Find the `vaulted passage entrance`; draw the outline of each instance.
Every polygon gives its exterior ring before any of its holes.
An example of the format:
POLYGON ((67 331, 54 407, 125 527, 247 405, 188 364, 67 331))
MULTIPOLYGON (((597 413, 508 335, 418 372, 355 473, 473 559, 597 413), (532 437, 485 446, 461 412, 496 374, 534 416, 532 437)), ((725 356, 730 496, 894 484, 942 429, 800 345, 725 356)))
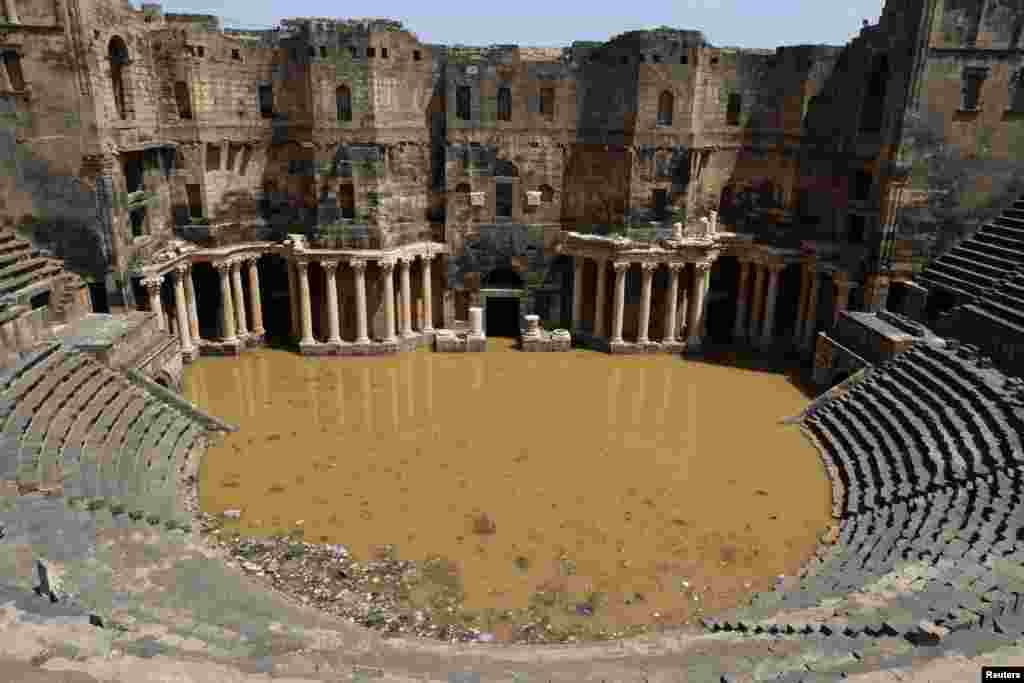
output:
POLYGON ((515 337, 519 335, 519 299, 514 297, 497 297, 491 296, 486 299, 485 320, 485 332, 487 336, 496 337, 515 337))

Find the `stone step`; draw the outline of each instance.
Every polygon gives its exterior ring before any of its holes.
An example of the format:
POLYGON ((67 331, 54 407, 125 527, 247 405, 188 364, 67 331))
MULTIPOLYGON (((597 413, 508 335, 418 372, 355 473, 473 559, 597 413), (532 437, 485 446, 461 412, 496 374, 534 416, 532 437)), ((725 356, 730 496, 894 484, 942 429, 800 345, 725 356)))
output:
POLYGON ((993 233, 983 228, 972 238, 976 241, 1018 251, 1024 250, 1024 241, 993 233))
POLYGON ((5 280, 0 281, 0 295, 9 294, 13 293, 35 282, 40 282, 50 277, 52 277, 62 272, 63 266, 51 263, 35 269, 25 274, 21 275, 5 280))
POLYGON ((1004 273, 1009 272, 1018 266, 1019 262, 1015 260, 1007 258, 1003 255, 992 254, 976 249, 976 243, 969 241, 960 244, 950 250, 949 255, 955 255, 959 257, 975 263, 982 263, 995 268, 1004 273))
POLYGON ((18 260, 0 269, 0 281, 16 278, 36 270, 41 269, 51 263, 51 258, 36 257, 18 260))
POLYGON ((975 260, 950 252, 939 258, 942 262, 964 270, 973 270, 996 282, 1006 274, 1005 269, 990 265, 980 260, 975 260))
POLYGON ((951 280, 960 282, 961 289, 967 285, 972 285, 971 291, 983 290, 994 285, 997 281, 996 277, 988 275, 971 268, 961 267, 945 259, 940 258, 926 269, 926 274, 933 277, 938 273, 951 280))
POLYGON ((1002 245, 994 244, 972 238, 961 243, 974 251, 980 252, 999 257, 1010 261, 1016 264, 1024 262, 1024 249, 1007 247, 1002 245))
POLYGON ((63 349, 60 343, 52 343, 36 351, 31 352, 14 366, 0 376, 0 397, 6 400, 5 394, 31 370, 44 363, 52 363, 55 355, 63 349))
POLYGON ((933 272, 927 268, 917 279, 924 287, 941 289, 951 292, 965 299, 971 300, 983 291, 981 286, 968 282, 964 282, 956 278, 937 271, 933 272))

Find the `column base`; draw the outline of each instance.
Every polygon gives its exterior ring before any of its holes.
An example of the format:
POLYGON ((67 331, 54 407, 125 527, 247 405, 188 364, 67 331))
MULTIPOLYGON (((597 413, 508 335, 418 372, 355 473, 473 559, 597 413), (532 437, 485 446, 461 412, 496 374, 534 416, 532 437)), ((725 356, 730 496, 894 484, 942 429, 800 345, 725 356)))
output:
POLYGON ((243 341, 237 338, 227 339, 214 341, 206 340, 201 340, 198 349, 198 356, 239 356, 244 346, 243 341))
POLYGON ((195 347, 190 347, 186 348, 182 348, 181 351, 182 361, 185 363, 191 363, 195 361, 199 356, 199 350, 195 347))
POLYGON ((700 352, 703 342, 702 337, 692 336, 687 339, 686 346, 686 351, 690 353, 700 352))

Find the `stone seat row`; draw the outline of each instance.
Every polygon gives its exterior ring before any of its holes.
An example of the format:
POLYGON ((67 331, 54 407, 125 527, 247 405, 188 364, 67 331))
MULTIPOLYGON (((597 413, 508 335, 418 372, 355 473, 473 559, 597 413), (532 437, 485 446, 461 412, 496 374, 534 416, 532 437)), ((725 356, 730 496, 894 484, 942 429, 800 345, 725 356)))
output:
POLYGON ((24 486, 54 480, 61 480, 66 496, 81 500, 93 510, 108 505, 113 510, 175 524, 188 524, 187 516, 177 508, 177 481, 190 453, 204 432, 192 418, 149 394, 85 354, 51 345, 23 360, 0 379, 0 477, 15 478, 24 486))
POLYGON ((1024 559, 1015 541, 1023 523, 1019 501, 1024 490, 1020 471, 1014 468, 971 483, 844 520, 838 545, 824 553, 808 567, 796 588, 755 596, 751 608, 732 612, 709 622, 708 628, 757 632, 802 632, 806 623, 815 623, 813 630, 873 635, 883 623, 895 634, 910 630, 924 618, 936 623, 977 624, 989 611, 1002 612, 1006 605, 1019 605, 1024 583, 1000 571, 1000 561, 1013 566, 1024 559), (865 609, 861 598, 866 592, 886 596, 882 607, 865 609), (826 601, 836 618, 821 620, 820 609, 826 601), (817 608, 802 619, 798 610, 817 608), (904 590, 892 598, 902 580, 904 590), (782 610, 786 618, 771 617, 782 610))

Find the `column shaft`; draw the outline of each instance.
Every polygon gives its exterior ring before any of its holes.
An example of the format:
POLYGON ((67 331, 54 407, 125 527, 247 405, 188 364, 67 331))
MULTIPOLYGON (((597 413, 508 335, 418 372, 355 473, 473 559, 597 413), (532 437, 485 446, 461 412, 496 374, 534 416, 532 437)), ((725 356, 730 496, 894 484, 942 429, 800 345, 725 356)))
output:
POLYGON ((191 264, 188 268, 184 281, 188 305, 188 318, 191 338, 195 346, 199 348, 200 337, 194 281, 193 282, 192 268, 191 264))
POLYGON ((422 256, 421 266, 422 286, 423 308, 423 319, 421 332, 427 333, 433 332, 432 291, 432 285, 431 266, 432 254, 428 253, 422 256))
POLYGON ((253 258, 248 261, 248 276, 249 282, 251 315, 254 334, 261 336, 265 333, 262 310, 261 297, 258 270, 258 258, 253 258))
POLYGON ((762 264, 757 262, 753 262, 753 266, 755 274, 754 286, 751 304, 751 312, 748 331, 748 337, 752 343, 756 343, 759 338, 759 329, 761 321, 761 316, 764 292, 764 278, 766 267, 762 264))
POLYGON ((237 318, 237 333, 243 337, 248 335, 247 320, 246 316, 244 294, 241 277, 241 261, 234 261, 231 267, 231 271, 234 299, 234 306, 237 318))
POLYGON ((407 258, 403 258, 400 262, 400 277, 401 291, 402 313, 402 336, 410 338, 413 334, 412 328, 411 297, 411 278, 410 274, 411 264, 411 259, 407 258))
POLYGON ((777 266, 772 266, 769 270, 768 290, 766 296, 763 326, 761 336, 761 344, 766 346, 771 344, 773 340, 774 320, 780 270, 777 266))
POLYGON ((167 321, 163 309, 161 297, 161 288, 163 276, 143 279, 143 284, 147 291, 149 298, 149 305, 150 311, 156 314, 159 329, 163 330, 167 330, 167 321))
POLYGON ((175 280, 174 284, 175 294, 176 314, 178 321, 178 330, 181 348, 183 353, 190 355, 193 349, 190 332, 190 324, 184 284, 184 280, 187 269, 183 267, 175 270, 175 280))
POLYGON ((627 262, 616 262, 614 266, 615 273, 614 294, 613 320, 611 340, 612 343, 620 343, 623 341, 622 336, 625 294, 625 277, 630 264, 627 262))
POLYGON ((651 303, 651 293, 654 268, 658 265, 653 263, 643 263, 641 266, 642 281, 641 288, 641 303, 638 320, 638 329, 637 342, 643 344, 648 342, 649 327, 651 303))
POLYGON ((297 270, 297 265, 291 261, 287 261, 289 285, 289 298, 291 321, 291 331, 293 339, 299 339, 301 334, 301 323, 300 304, 301 296, 299 289, 297 270))
POLYGON ((235 314, 233 308, 230 278, 230 263, 226 262, 216 263, 220 279, 220 283, 222 304, 222 318, 224 334, 223 342, 233 342, 237 340, 235 324, 235 314))
POLYGON ((675 341, 675 335, 677 315, 677 309, 679 290, 679 268, 680 264, 674 263, 669 263, 669 287, 667 293, 663 343, 671 343, 675 341))
MULTIPOLYGON (((603 259, 599 258, 595 260, 597 273, 596 281, 594 335, 598 337, 607 337, 605 320, 607 288, 607 271, 608 263, 603 259)), ((620 322, 620 342, 621 340, 621 320, 620 322)))
POLYGON ((574 276, 573 297, 572 320, 572 330, 575 334, 580 328, 582 320, 582 311, 583 301, 582 294, 585 257, 577 254, 574 258, 574 276))
POLYGON ((327 308, 329 327, 329 332, 328 343, 341 345, 340 326, 336 274, 336 270, 338 263, 335 261, 324 261, 320 263, 325 273, 325 280, 327 308))
POLYGON ((384 290, 383 295, 385 307, 385 337, 382 341, 391 342, 395 341, 395 297, 393 276, 394 262, 387 260, 382 260, 378 263, 382 270, 381 275, 384 290))
POLYGON ((688 337, 687 344, 689 350, 697 350, 702 346, 703 317, 707 264, 695 263, 693 270, 693 279, 688 304, 688 327, 687 331, 688 337))
POLYGON ((833 317, 832 326, 836 325, 840 317, 841 313, 848 309, 849 301, 849 296, 854 284, 846 280, 839 280, 834 282, 836 295, 833 310, 833 317))
POLYGON ((817 330, 817 305, 820 288, 820 279, 816 271, 811 270, 809 274, 810 279, 807 312, 804 330, 803 347, 813 349, 814 340, 817 330))
POLYGON ((804 265, 801 268, 801 287, 796 320, 793 335, 793 342, 798 347, 802 344, 803 332, 805 321, 805 313, 808 299, 810 278, 808 269, 804 265))
POLYGON ((739 282, 737 292, 737 306, 733 332, 734 341, 739 342, 744 340, 746 336, 746 319, 749 295, 748 289, 750 268, 751 264, 749 261, 740 261, 740 265, 739 282))
POLYGON ((350 262, 354 272, 355 290, 356 320, 356 343, 363 344, 369 343, 367 319, 367 305, 365 275, 366 261, 356 259, 350 262))
POLYGON ((301 325, 302 337, 300 341, 300 345, 311 345, 315 343, 313 335, 311 301, 308 274, 308 262, 299 261, 296 265, 299 284, 301 325))

